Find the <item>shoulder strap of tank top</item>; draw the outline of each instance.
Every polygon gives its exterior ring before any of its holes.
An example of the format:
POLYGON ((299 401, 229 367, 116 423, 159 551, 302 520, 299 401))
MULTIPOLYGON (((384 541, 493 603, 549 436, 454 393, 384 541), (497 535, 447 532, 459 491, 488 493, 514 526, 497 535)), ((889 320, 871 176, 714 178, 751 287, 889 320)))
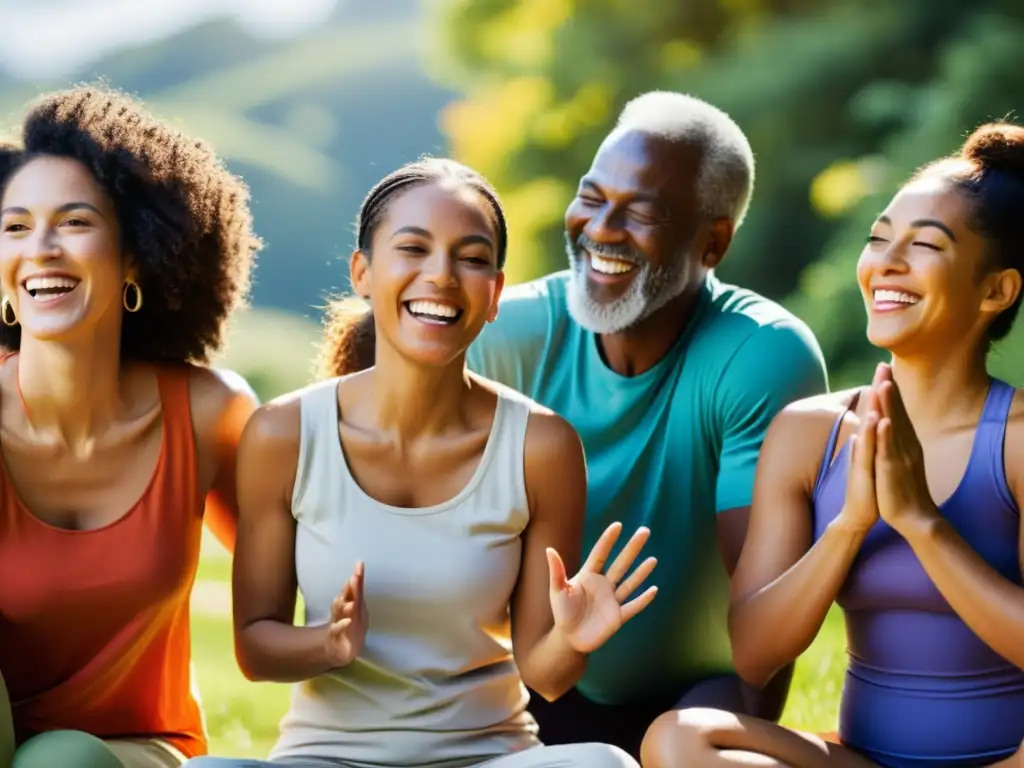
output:
POLYGON ((197 478, 195 432, 192 420, 191 395, 191 384, 192 367, 188 365, 156 365, 155 370, 162 408, 162 425, 166 450, 162 460, 164 472, 171 468, 175 475, 171 480, 174 486, 189 484, 195 487, 197 478))
POLYGON ((992 378, 989 391, 976 432, 974 450, 979 458, 983 458, 989 474, 995 483, 997 490, 1011 508, 1018 509, 1008 486, 1005 473, 1004 446, 1006 427, 1016 390, 1013 386, 999 379, 992 378))
POLYGON ((497 421, 492 436, 494 444, 487 458, 491 465, 487 470, 487 482, 495 482, 510 485, 502 491, 511 505, 527 511, 528 507, 525 473, 525 446, 528 424, 533 409, 531 401, 516 391, 500 386, 497 390, 498 402, 495 417, 497 421), (511 473, 507 469, 510 465, 515 468, 511 473))
POLYGON ((841 429, 846 416, 856 409, 861 392, 859 389, 853 396, 847 406, 836 419, 831 429, 815 483, 814 492, 816 493, 833 462, 841 429))
POLYGON ((344 477, 347 473, 338 432, 337 378, 333 378, 308 388, 300 397, 300 447, 292 498, 292 514, 297 520, 305 515, 330 512, 333 504, 343 497, 344 477))

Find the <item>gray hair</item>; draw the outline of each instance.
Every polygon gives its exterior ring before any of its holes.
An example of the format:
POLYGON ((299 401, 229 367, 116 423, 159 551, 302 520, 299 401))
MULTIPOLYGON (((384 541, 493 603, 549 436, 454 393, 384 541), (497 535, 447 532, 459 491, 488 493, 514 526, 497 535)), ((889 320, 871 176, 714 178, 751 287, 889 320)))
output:
POLYGON ((755 162, 751 147, 743 131, 724 111, 696 97, 670 91, 652 91, 636 97, 627 103, 619 115, 616 131, 635 130, 674 141, 692 142, 700 148, 702 155, 697 191, 701 215, 710 218, 729 218, 737 230, 742 223, 748 210, 754 184, 755 162))

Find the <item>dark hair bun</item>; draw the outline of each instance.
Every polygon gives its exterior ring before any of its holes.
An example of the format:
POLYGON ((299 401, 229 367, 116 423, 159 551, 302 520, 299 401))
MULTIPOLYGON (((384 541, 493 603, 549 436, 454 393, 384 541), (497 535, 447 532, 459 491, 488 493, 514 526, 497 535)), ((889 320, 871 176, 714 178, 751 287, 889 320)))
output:
POLYGON ((970 135, 964 144, 961 153, 964 158, 974 162, 986 169, 1005 171, 1024 174, 1024 127, 1007 123, 989 123, 979 127, 970 135))

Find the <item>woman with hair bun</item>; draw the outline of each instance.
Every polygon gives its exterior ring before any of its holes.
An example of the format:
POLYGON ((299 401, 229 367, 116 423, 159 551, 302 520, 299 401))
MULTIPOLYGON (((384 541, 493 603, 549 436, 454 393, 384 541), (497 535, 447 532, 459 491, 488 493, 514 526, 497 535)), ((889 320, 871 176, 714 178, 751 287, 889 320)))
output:
POLYGON ((0 218, 0 345, 7 350, 0 369, 0 768, 68 768, 144 768, 176 766, 207 750, 200 705, 192 691, 189 607, 204 521, 230 550, 238 520, 233 469, 240 434, 256 403, 246 385, 207 366, 221 343, 227 319, 245 296, 258 240, 252 230, 246 185, 229 173, 209 148, 149 116, 137 102, 112 90, 84 87, 48 94, 31 107, 22 127, 22 143, 4 150, 0 218))
POLYGON ((1007 336, 1021 305, 1024 264, 1024 127, 991 123, 976 129, 957 154, 919 169, 875 221, 858 264, 857 279, 867 308, 869 341, 892 354, 868 386, 800 401, 783 410, 771 426, 760 458, 749 532, 733 581, 730 627, 736 671, 751 684, 763 686, 811 645, 834 601, 845 610, 849 655, 836 744, 765 721, 711 710, 687 710, 654 723, 644 743, 644 767, 743 766, 930 768, 985 765, 1020 766, 1024 723, 1024 598, 1020 501, 1024 496, 1024 393, 987 374, 986 356, 991 344, 1007 336))

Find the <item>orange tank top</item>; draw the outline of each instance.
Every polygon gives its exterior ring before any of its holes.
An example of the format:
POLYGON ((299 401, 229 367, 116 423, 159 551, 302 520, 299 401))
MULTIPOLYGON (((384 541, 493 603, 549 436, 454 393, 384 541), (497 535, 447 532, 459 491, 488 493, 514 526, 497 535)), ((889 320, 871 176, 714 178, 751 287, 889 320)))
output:
POLYGON ((189 368, 167 366, 157 371, 162 410, 162 446, 156 469, 147 490, 126 515, 104 528, 76 532, 52 527, 32 515, 18 497, 4 466, 0 465, 0 668, 10 694, 16 735, 19 742, 39 732, 73 728, 104 738, 161 738, 189 757, 207 753, 204 723, 191 678, 190 595, 198 564, 204 503, 198 483, 189 394, 189 368))

